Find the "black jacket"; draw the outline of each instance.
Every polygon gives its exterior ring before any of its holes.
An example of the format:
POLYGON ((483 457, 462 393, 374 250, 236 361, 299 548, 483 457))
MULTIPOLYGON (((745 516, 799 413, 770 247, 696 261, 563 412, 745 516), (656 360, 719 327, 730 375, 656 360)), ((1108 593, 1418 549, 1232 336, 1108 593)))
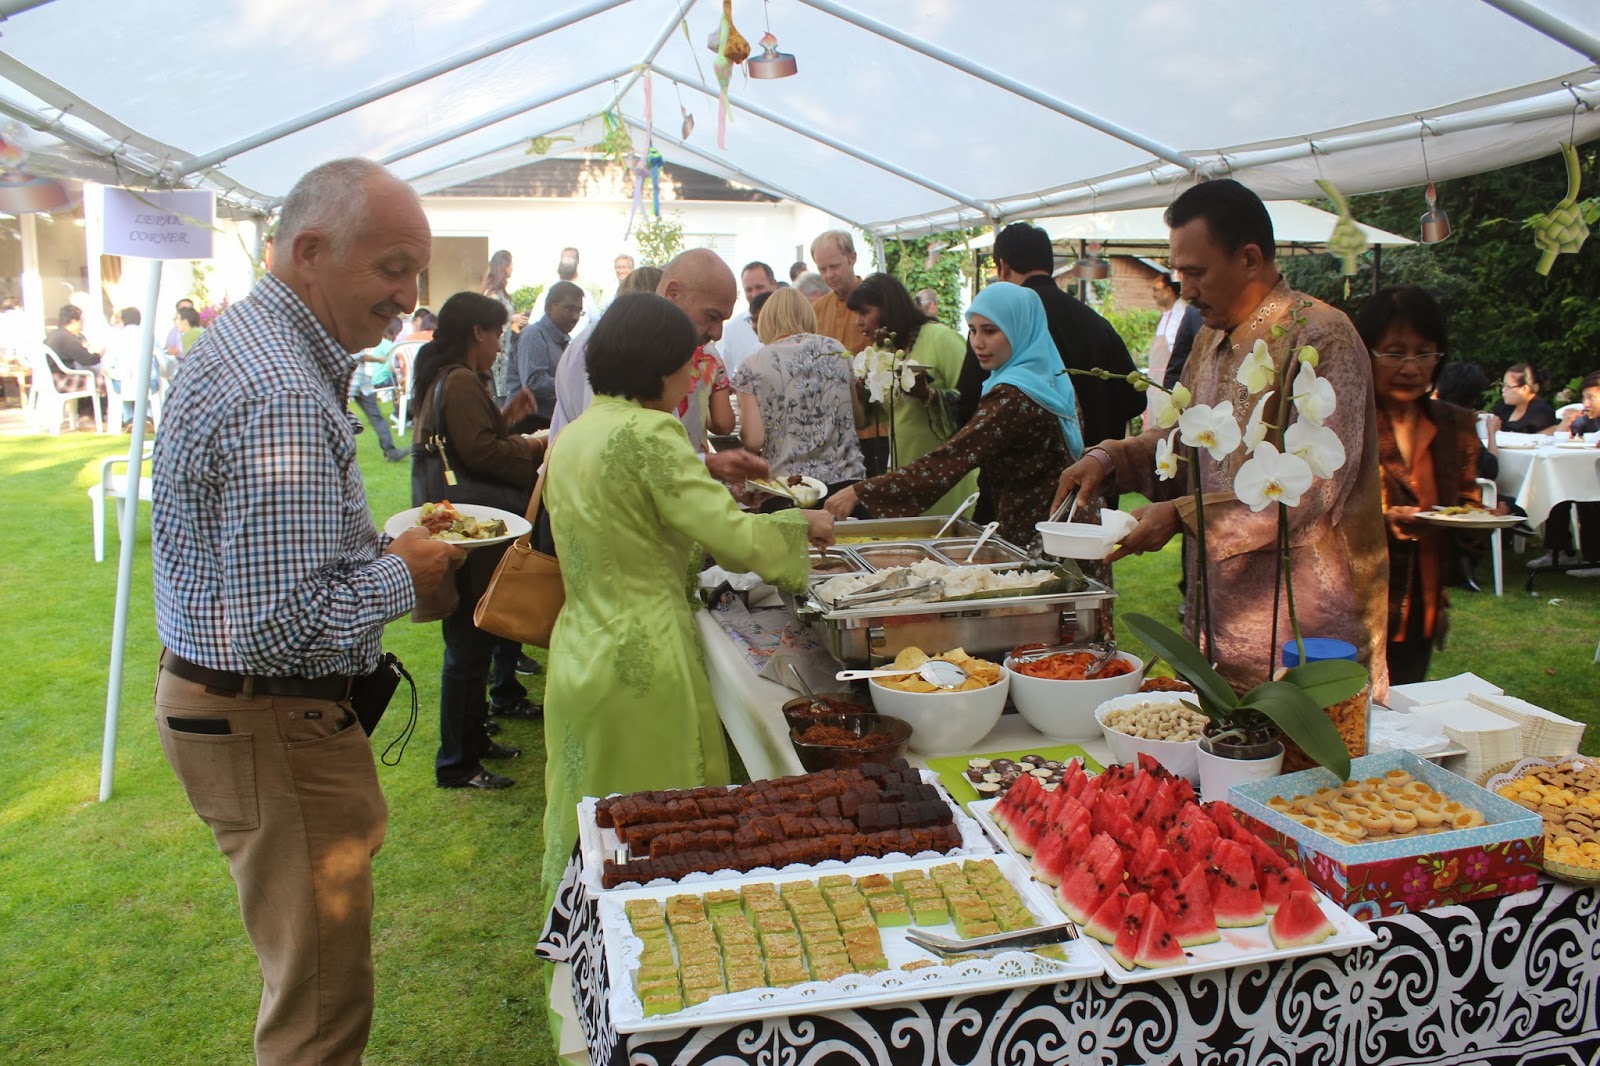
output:
MULTIPOLYGON (((1104 369, 1123 376, 1136 368, 1121 338, 1104 318, 1078 299, 1058 288, 1051 277, 1040 274, 1025 279, 1024 285, 1038 294, 1045 309, 1049 332, 1067 369, 1104 369)), ((1145 409, 1145 397, 1124 380, 1105 380, 1073 374, 1071 381, 1079 399, 1084 445, 1089 448, 1103 440, 1125 437, 1129 421, 1145 409)), ((960 393, 958 416, 963 424, 970 419, 981 397, 981 387, 987 377, 969 344, 958 385, 960 393)))

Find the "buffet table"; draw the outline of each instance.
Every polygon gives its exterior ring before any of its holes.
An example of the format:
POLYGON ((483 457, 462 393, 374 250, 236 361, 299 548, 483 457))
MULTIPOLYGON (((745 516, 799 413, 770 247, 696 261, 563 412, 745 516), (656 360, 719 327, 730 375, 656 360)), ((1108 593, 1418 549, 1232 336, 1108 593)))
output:
POLYGON ((1523 893, 1370 922, 1379 939, 1374 947, 1119 987, 1103 977, 1030 988, 630 1036, 616 1032, 606 1006, 610 980, 600 933, 597 901, 580 881, 580 860, 573 856, 540 947, 541 957, 568 962, 579 1023, 596 1064, 847 1062, 869 1064, 1036 1062, 1156 1063, 1217 1061, 1258 1063, 1589 1062, 1600 1054, 1600 897, 1594 892, 1548 882, 1523 893))

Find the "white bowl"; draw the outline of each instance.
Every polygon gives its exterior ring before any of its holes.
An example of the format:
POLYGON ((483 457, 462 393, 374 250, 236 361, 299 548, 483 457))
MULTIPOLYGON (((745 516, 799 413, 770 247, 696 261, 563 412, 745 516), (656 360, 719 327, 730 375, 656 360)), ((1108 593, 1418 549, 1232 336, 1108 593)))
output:
POLYGON ((1179 742, 1141 739, 1115 730, 1105 725, 1105 716, 1113 711, 1131 708, 1146 702, 1156 703, 1179 699, 1198 708, 1198 700, 1193 693, 1156 692, 1146 693, 1137 692, 1105 701, 1095 710, 1095 719, 1099 723, 1106 742, 1118 763, 1133 763, 1140 753, 1149 754, 1170 772, 1195 784, 1199 783, 1198 758, 1198 741, 1179 742))
POLYGON ((926 756, 966 753, 994 728, 1003 711, 1009 689, 1010 675, 1003 672, 997 682, 984 688, 965 691, 914 693, 887 688, 876 680, 869 681, 869 687, 874 706, 880 713, 907 720, 913 729, 908 748, 926 756))
POLYGON ((1039 522, 1035 528, 1041 535, 1043 552, 1058 557, 1085 560, 1102 560, 1110 553, 1114 545, 1107 537, 1107 530, 1098 525, 1073 522, 1039 522))
POLYGON ((1134 668, 1131 672, 1111 677, 1082 680, 1058 680, 1033 677, 1014 669, 1014 657, 1008 656, 1004 664, 1011 679, 1011 699, 1024 720, 1041 733, 1052 738, 1072 740, 1091 739, 1099 735, 1101 728, 1095 716, 1096 709, 1106 700, 1138 691, 1143 679, 1143 664, 1139 656, 1120 651, 1115 657, 1131 664, 1134 668))

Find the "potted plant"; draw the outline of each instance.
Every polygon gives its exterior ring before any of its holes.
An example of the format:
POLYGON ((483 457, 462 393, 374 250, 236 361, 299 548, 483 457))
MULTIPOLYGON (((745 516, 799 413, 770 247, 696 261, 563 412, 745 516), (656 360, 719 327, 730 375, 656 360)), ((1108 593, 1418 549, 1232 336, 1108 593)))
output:
MULTIPOLYGON (((1278 565, 1275 595, 1283 593, 1293 637, 1306 660, 1293 595, 1288 514, 1318 477, 1328 478, 1345 463, 1344 445, 1324 421, 1335 411, 1336 399, 1331 383, 1316 376, 1317 352, 1309 345, 1294 347, 1281 370, 1265 342, 1258 340, 1239 368, 1236 380, 1256 402, 1242 432, 1230 401, 1213 406, 1191 403, 1189 391, 1180 384, 1169 392, 1137 370, 1127 376, 1137 389, 1155 391, 1153 413, 1158 426, 1171 431, 1156 449, 1157 478, 1170 481, 1188 460, 1176 443, 1206 450, 1218 464, 1241 446, 1251 454, 1234 476, 1234 496, 1255 512, 1276 505, 1278 565), (1273 396, 1284 397, 1273 409, 1273 396)), ((1144 614, 1124 615, 1128 629, 1194 687, 1203 712, 1212 720, 1202 744, 1202 771, 1209 760, 1282 760, 1282 736, 1294 742, 1314 761, 1347 779, 1351 756, 1341 733, 1324 711, 1358 695, 1369 681, 1364 667, 1342 660, 1307 663, 1273 675, 1241 695, 1220 676, 1205 653, 1211 622, 1206 566, 1197 575, 1197 644, 1144 614)), ((1201 559, 1206 557, 1205 503, 1196 477, 1196 548, 1201 559)), ((1291 324, 1274 327, 1274 337, 1282 336, 1305 321, 1297 315, 1291 324)), ((1276 664, 1278 637, 1275 630, 1265 654, 1276 664)), ((1276 765, 1253 770, 1254 777, 1276 774, 1276 765)), ((1105 379, 1109 372, 1090 371, 1105 379)))

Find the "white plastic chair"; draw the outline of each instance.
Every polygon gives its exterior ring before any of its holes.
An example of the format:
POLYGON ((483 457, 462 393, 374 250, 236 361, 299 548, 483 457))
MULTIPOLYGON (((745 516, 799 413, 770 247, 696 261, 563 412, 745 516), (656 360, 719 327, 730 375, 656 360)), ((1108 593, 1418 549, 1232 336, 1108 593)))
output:
MULTIPOLYGON (((135 402, 136 393, 132 389, 133 382, 125 381, 120 383, 108 376, 106 382, 108 408, 105 419, 108 432, 120 431, 124 423, 124 404, 131 404, 135 402)), ((162 404, 165 388, 155 388, 150 394, 146 413, 154 426, 159 427, 162 404)), ((152 374, 152 385, 158 384, 158 379, 152 374)))
MULTIPOLYGON (((1503 597, 1503 572, 1502 561, 1503 555, 1502 530, 1497 528, 1492 531, 1490 538, 1495 594, 1503 597)), ((1486 509, 1493 510, 1498 504, 1497 484, 1491 479, 1477 477, 1476 482, 1481 492, 1481 502, 1486 509)))
POLYGON ((69 418, 76 429, 77 400, 84 398, 91 398, 96 431, 102 431, 104 427, 98 390, 95 386, 95 376, 92 371, 67 370, 54 351, 42 343, 34 352, 30 365, 32 380, 27 405, 29 411, 39 428, 53 435, 60 434, 62 422, 69 418), (89 378, 89 386, 87 390, 61 391, 57 386, 53 372, 83 376, 89 378), (46 421, 47 411, 52 417, 46 421))
MULTIPOLYGON (((102 462, 100 482, 87 489, 92 511, 94 558, 96 562, 104 562, 105 533, 105 502, 108 497, 114 499, 119 537, 124 512, 128 485, 127 469, 128 460, 126 455, 106 459, 102 462), (120 465, 122 473, 115 472, 120 465)), ((151 478, 141 476, 138 483, 139 502, 149 504, 153 490, 151 478)), ((149 460, 154 446, 147 445, 143 454, 143 460, 149 460)))

